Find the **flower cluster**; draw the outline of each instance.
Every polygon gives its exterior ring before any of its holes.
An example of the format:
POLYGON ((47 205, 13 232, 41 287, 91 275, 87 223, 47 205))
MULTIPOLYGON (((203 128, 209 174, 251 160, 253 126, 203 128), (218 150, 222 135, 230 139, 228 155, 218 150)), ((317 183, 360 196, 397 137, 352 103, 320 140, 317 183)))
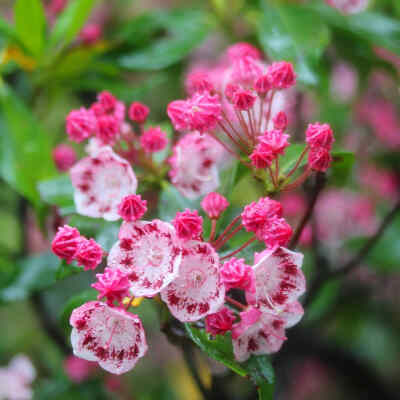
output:
MULTIPOLYGON (((269 65, 264 62, 259 51, 248 43, 239 43, 230 47, 214 67, 195 67, 187 76, 186 86, 189 96, 186 100, 175 100, 168 105, 167 112, 176 130, 187 134, 174 148, 174 156, 172 160, 171 181, 185 196, 194 198, 218 187, 218 175, 214 167, 219 163, 212 157, 206 157, 200 148, 195 151, 189 147, 203 135, 218 142, 225 152, 259 173, 267 171, 274 189, 292 188, 302 183, 312 171, 325 171, 331 162, 330 146, 307 145, 291 171, 287 171, 286 175, 280 173, 279 159, 289 145, 287 107, 287 97, 296 83, 296 75, 291 63, 284 61, 276 62, 269 65), (299 167, 308 150, 310 150, 307 169, 291 183, 290 179, 299 167), (199 158, 198 167, 186 168, 184 153, 190 154, 191 160, 199 158)), ((331 132, 327 124, 320 126, 331 132)))
MULTIPOLYGON (((71 339, 75 355, 90 361, 97 361, 102 368, 117 374, 130 370, 147 351, 145 333, 139 317, 129 312, 130 306, 140 297, 160 297, 175 318, 183 322, 194 322, 205 318, 206 330, 214 335, 231 331, 235 357, 242 362, 252 354, 268 354, 278 350, 285 339, 284 330, 297 322, 301 318, 303 311, 297 299, 305 291, 305 279, 301 271, 302 255, 288 250, 284 246, 290 237, 291 229, 282 217, 282 207, 278 202, 268 198, 263 198, 246 206, 218 237, 211 235, 206 241, 203 236, 203 219, 195 209, 178 212, 171 223, 156 219, 148 221, 141 220, 146 207, 139 195, 125 197, 118 208, 125 217, 119 231, 118 240, 112 247, 107 258, 107 266, 103 272, 96 275, 97 281, 91 286, 98 291, 98 300, 87 303, 73 311, 70 321, 73 328, 71 339), (265 243, 265 251, 255 255, 254 265, 247 265, 243 259, 234 256, 257 239, 265 243), (222 257, 217 252, 228 247, 232 237, 244 229, 254 234, 252 238, 237 249, 222 257), (243 291, 246 303, 239 302, 229 294, 232 289, 243 291)), ((53 241, 53 252, 68 261, 81 258, 82 241, 87 245, 96 243, 82 238, 77 230, 68 226, 61 227, 53 241)), ((204 211, 212 222, 216 222, 229 204, 225 197, 217 193, 210 193, 202 202, 204 211)))

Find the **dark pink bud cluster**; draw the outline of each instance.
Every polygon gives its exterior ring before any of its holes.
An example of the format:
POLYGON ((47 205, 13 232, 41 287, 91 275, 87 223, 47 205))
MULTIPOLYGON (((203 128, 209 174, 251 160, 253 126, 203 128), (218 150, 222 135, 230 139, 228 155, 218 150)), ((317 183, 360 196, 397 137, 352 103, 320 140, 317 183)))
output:
POLYGON ((91 110, 88 110, 82 107, 78 110, 74 110, 69 113, 66 119, 66 129, 69 136, 70 140, 74 141, 78 143, 88 138, 97 131, 97 123, 95 115, 91 110))
POLYGON ((67 264, 76 259, 78 265, 83 266, 85 270, 94 269, 101 263, 103 255, 103 251, 100 245, 92 239, 87 239, 83 236, 81 236, 78 230, 67 225, 59 228, 52 242, 52 251, 59 257, 66 260, 67 264))
POLYGON ((296 84, 296 75, 294 71, 293 66, 290 62, 281 61, 273 63, 268 69, 267 75, 269 75, 270 81, 273 88, 278 90, 290 88, 296 84))
POLYGON ((140 138, 140 142, 143 149, 148 153, 152 153, 157 152, 163 150, 167 146, 168 142, 168 138, 166 132, 162 131, 160 127, 150 127, 148 130, 144 131, 140 138))
POLYGON ((184 240, 198 239, 201 235, 203 230, 203 220, 201 216, 199 216, 197 210, 191 210, 187 209, 182 212, 177 212, 175 217, 172 222, 174 226, 177 233, 178 237, 184 240))
POLYGON ((101 25, 97 23, 88 23, 88 24, 84 26, 79 35, 80 40, 86 45, 91 45, 95 43, 101 38, 102 34, 103 34, 101 25))
POLYGON ((229 205, 228 201, 225 197, 220 194, 215 192, 211 192, 202 200, 201 205, 203 209, 206 213, 210 219, 218 219, 225 210, 229 205))
POLYGON ((119 269, 106 268, 102 274, 96 274, 97 282, 91 285, 95 289, 99 292, 98 299, 99 300, 104 297, 106 298, 109 305, 112 305, 114 301, 120 303, 126 297, 130 295, 129 290, 130 286, 130 282, 126 274, 125 274, 119 269))
POLYGON ((220 271, 222 281, 225 285, 227 291, 233 288, 240 289, 246 291, 254 291, 254 278, 255 280, 254 272, 251 266, 245 264, 244 259, 238 259, 233 257, 223 264, 220 271))
POLYGON ((186 89, 189 95, 192 95, 196 93, 200 93, 207 92, 212 93, 214 90, 214 88, 208 77, 207 73, 200 71, 195 71, 190 73, 187 78, 185 83, 186 89))
POLYGON ((124 197, 118 207, 118 212, 122 219, 129 222, 139 220, 146 213, 147 209, 147 201, 142 199, 140 195, 132 194, 124 197))
POLYGON ((306 141, 310 149, 308 157, 308 164, 310 168, 316 171, 324 172, 328 169, 330 165, 332 160, 331 153, 331 148, 334 141, 332 128, 327 124, 322 124, 318 123, 310 124, 309 125, 306 132, 306 141))
POLYGON ((130 119, 134 122, 141 124, 145 122, 146 122, 148 116, 150 111, 148 107, 145 105, 139 102, 133 102, 130 106, 129 108, 128 115, 130 119))

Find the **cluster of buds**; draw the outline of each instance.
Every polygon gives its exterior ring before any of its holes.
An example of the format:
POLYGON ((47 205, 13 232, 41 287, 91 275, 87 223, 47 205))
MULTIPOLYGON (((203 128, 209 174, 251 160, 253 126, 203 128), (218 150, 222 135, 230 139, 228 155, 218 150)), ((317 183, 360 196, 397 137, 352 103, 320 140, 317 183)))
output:
MULTIPOLYGON (((305 291, 305 279, 301 269, 302 255, 284 248, 291 236, 291 229, 282 216, 282 207, 278 202, 268 198, 263 198, 246 206, 241 214, 232 220, 220 234, 216 236, 216 223, 229 205, 228 199, 217 193, 210 193, 201 202, 205 216, 211 220, 212 229, 207 241, 203 234, 203 217, 195 210, 188 209, 177 213, 172 221, 167 222, 156 219, 147 221, 141 219, 146 211, 146 202, 136 195, 126 196, 119 205, 118 209, 123 221, 119 231, 118 240, 112 247, 107 258, 107 266, 103 273, 96 274, 97 281, 91 286, 98 291, 98 300, 86 303, 73 311, 70 321, 73 328, 71 340, 75 355, 90 361, 97 361, 101 367, 112 373, 120 374, 130 370, 147 351, 145 332, 139 317, 129 311, 139 298, 160 298, 173 316, 181 322, 190 323, 204 320, 207 331, 213 335, 224 334, 231 330, 235 357, 242 363, 252 354, 268 354, 278 351, 285 339, 285 329, 293 325, 301 319, 304 311, 297 299, 305 291), (245 264, 244 259, 234 257, 257 239, 265 244, 265 250, 255 254, 253 266, 245 264), (226 254, 232 238, 243 230, 253 233, 252 237, 240 246, 226 254), (243 291, 245 302, 240 302, 230 293, 231 289, 243 291), (219 250, 224 250, 225 256, 219 256, 219 250)), ((76 229, 64 225, 53 240, 53 250, 59 256, 67 260, 78 259, 81 237, 76 229)))
MULTIPOLYGON (((168 106, 167 112, 176 130, 191 135, 206 135, 218 142, 225 151, 259 174, 264 170, 268 172, 274 190, 292 188, 302 183, 312 170, 322 171, 328 168, 331 157, 329 151, 331 146, 321 146, 317 149, 314 145, 309 145, 300 156, 294 168, 282 177, 279 165, 279 157, 285 154, 285 150, 289 145, 289 136, 286 132, 288 125, 288 117, 284 110, 286 92, 296 85, 296 75, 291 63, 283 61, 266 64, 262 59, 259 51, 248 43, 240 43, 230 47, 217 65, 212 68, 198 68, 188 74, 186 86, 189 95, 188 99, 172 101, 168 106), (306 154, 311 147, 307 168, 296 180, 291 180, 306 154)), ((189 183, 174 178, 179 172, 179 166, 173 165, 172 181, 182 192, 182 185, 189 183)), ((329 126, 317 124, 311 126, 330 130, 329 126)), ((182 150, 183 145, 179 144, 176 151, 182 150)), ((209 165, 217 165, 212 158, 209 165)), ((307 131, 307 143, 310 135, 307 131)), ((196 173, 202 177, 197 168, 196 173)), ((192 175, 188 173, 186 180, 192 175)))

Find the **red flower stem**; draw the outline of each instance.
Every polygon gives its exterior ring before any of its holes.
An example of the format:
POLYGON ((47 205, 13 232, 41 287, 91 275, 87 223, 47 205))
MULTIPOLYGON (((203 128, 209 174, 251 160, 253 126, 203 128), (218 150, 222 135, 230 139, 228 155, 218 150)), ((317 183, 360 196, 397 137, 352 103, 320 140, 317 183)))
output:
POLYGON ((308 150, 308 146, 307 145, 299 157, 296 163, 292 169, 289 172, 286 177, 287 178, 288 178, 295 172, 302 161, 308 150))
POLYGON ((253 237, 251 238, 241 246, 239 248, 225 256, 220 259, 220 260, 224 260, 233 256, 241 251, 249 245, 256 240, 256 237, 253 237))
POLYGON ((215 241, 214 245, 224 237, 233 227, 240 219, 241 217, 241 215, 237 215, 232 221, 224 230, 220 235, 215 241))
POLYGON ((221 128, 227 135, 240 149, 242 151, 246 154, 248 154, 248 153, 247 149, 242 146, 240 142, 236 140, 223 124, 219 121, 218 124, 221 128))
POLYGON ((259 111, 258 128, 258 134, 260 134, 262 124, 263 114, 265 98, 267 96, 263 95, 265 96, 260 96, 260 106, 259 111))
POLYGON ((270 166, 267 167, 267 168, 272 182, 275 189, 277 185, 277 183, 276 185, 275 178, 273 172, 274 171, 272 171, 270 166))
POLYGON ((214 247, 217 251, 220 248, 228 241, 237 233, 243 228, 243 225, 241 224, 238 226, 231 232, 223 238, 221 239, 223 240, 218 240, 217 243, 214 243, 214 247))
POLYGON ((222 111, 222 115, 224 120, 227 122, 234 134, 236 134, 237 137, 241 139, 239 140, 245 141, 243 137, 242 137, 240 133, 233 125, 229 119, 224 111, 222 111))
POLYGON ((250 128, 251 134, 253 140, 254 142, 255 134, 255 128, 253 122, 252 116, 251 115, 250 110, 247 110, 246 112, 248 116, 250 128))
POLYGON ((130 300, 125 309, 127 311, 129 309, 133 302, 135 298, 135 296, 132 296, 130 300))
POLYGON ((213 241, 215 234, 216 230, 217 220, 213 218, 211 221, 211 231, 210 236, 208 241, 211 242, 213 241))
POLYGON ((281 190, 286 191, 292 190, 296 188, 300 185, 307 179, 310 174, 312 170, 308 167, 295 181, 287 185, 281 190))
POLYGON ((247 127, 242 115, 239 111, 235 109, 235 113, 240 124, 243 130, 247 137, 250 141, 250 144, 252 141, 252 137, 250 133, 249 132, 248 127, 247 127))
POLYGON ((275 93, 274 89, 271 93, 271 94, 268 105, 268 109, 266 119, 266 129, 268 129, 268 126, 270 121, 272 106, 273 99, 275 94, 275 93))
POLYGON ((279 161, 278 156, 275 160, 275 180, 278 185, 279 182, 279 161))
POLYGON ((235 300, 228 296, 225 296, 225 300, 228 304, 229 303, 237 308, 242 310, 246 310, 247 308, 247 306, 235 300))

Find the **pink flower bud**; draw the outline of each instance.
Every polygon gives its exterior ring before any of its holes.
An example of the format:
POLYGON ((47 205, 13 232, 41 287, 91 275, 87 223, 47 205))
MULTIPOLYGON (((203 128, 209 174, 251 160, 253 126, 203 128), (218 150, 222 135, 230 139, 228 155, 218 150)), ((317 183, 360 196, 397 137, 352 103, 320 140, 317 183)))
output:
POLYGON ((95 23, 89 23, 82 29, 79 35, 79 37, 82 41, 83 43, 87 45, 91 45, 95 43, 101 38, 102 34, 102 28, 99 24, 95 23))
POLYGON ((67 357, 64 363, 64 369, 67 375, 71 381, 75 383, 79 383, 85 381, 89 377, 93 370, 97 368, 96 362, 91 362, 81 358, 72 355, 67 357))
POLYGON ((95 289, 99 292, 98 299, 99 300, 104 297, 107 299, 108 305, 112 306, 114 301, 122 302, 123 298, 130 296, 129 290, 130 286, 130 282, 128 276, 119 269, 106 267, 103 274, 96 274, 97 282, 91 285, 95 289))
POLYGON ((266 74, 261 76, 256 80, 255 84, 255 88, 256 92, 260 95, 264 95, 273 88, 270 75, 266 74))
POLYGON ((146 122, 147 118, 149 114, 150 110, 147 106, 139 102, 134 102, 130 105, 128 114, 130 119, 134 122, 141 123, 139 124, 146 122))
POLYGON ((117 106, 117 102, 118 102, 115 96, 113 96, 110 92, 106 91, 102 91, 97 95, 97 99, 98 103, 102 108, 104 113, 108 114, 112 114, 115 110, 117 106))
POLYGON ((231 83, 229 83, 226 85, 225 92, 225 97, 231 102, 233 102, 233 100, 235 93, 239 90, 239 86, 235 84, 231 83))
POLYGON ((113 115, 103 115, 97 118, 98 125, 98 129, 96 133, 96 137, 104 144, 112 144, 119 133, 120 123, 117 118, 113 115))
POLYGON ((142 200, 140 195, 132 194, 124 197, 118 207, 118 212, 121 217, 126 221, 135 221, 139 219, 146 213, 147 209, 147 200, 142 200))
POLYGON ((243 259, 238 259, 233 257, 223 264, 220 270, 221 281, 225 284, 226 290, 231 290, 229 289, 236 288, 241 289, 247 291, 254 291, 254 278, 255 280, 254 272, 251 266, 245 264, 243 259))
POLYGON ((296 75, 293 68, 293 65, 288 62, 282 61, 280 62, 276 62, 269 66, 267 73, 270 77, 271 83, 274 89, 286 89, 296 84, 296 75))
POLYGON ((276 115, 273 119, 274 129, 283 131, 287 128, 288 122, 286 113, 282 111, 276 114, 276 115))
POLYGON ((61 144, 53 149, 53 159, 55 163, 58 170, 62 172, 68 171, 71 166, 75 164, 76 160, 76 153, 73 148, 65 144, 61 144))
POLYGON ((72 110, 68 115, 66 119, 66 130, 69 136, 70 140, 74 141, 78 143, 86 139, 96 132, 97 128, 97 124, 96 119, 94 113, 82 107, 78 110, 72 110))
POLYGON ((190 96, 197 92, 199 93, 208 92, 210 93, 214 91, 214 88, 211 82, 209 81, 207 73, 199 71, 201 72, 193 72, 190 74, 188 76, 185 83, 186 89, 190 96))
POLYGON ((313 148, 319 147, 323 147, 328 150, 330 149, 334 141, 333 132, 329 124, 321 124, 317 122, 313 124, 309 124, 306 133, 306 141, 308 145, 313 148))
POLYGON ((176 100, 169 103, 167 109, 167 113, 174 127, 178 131, 183 131, 188 129, 188 121, 187 116, 189 107, 189 103, 184 100, 176 100))
POLYGON ((207 92, 202 93, 195 93, 193 97, 188 100, 187 118, 189 130, 196 130, 203 133, 214 129, 218 121, 221 117, 221 104, 217 95, 212 96, 207 92))
POLYGON ((249 157, 253 166, 259 169, 264 169, 271 165, 272 162, 274 158, 274 154, 273 153, 270 149, 265 146, 259 145, 258 144, 249 157))
POLYGON ((59 227, 57 232, 52 242, 52 251, 59 257, 66 260, 67 263, 69 263, 75 258, 79 244, 83 239, 80 234, 78 230, 67 225, 62 226, 64 227, 59 227))
POLYGON ((270 131, 266 131, 263 135, 259 137, 260 147, 260 151, 266 151, 270 150, 273 154, 273 158, 275 158, 279 155, 283 155, 287 146, 290 146, 288 141, 289 135, 285 134, 280 130, 272 130, 270 131))
POLYGON ((197 210, 192 211, 188 209, 182 212, 177 212, 175 217, 172 222, 176 230, 178 237, 184 240, 198 239, 202 233, 203 228, 202 227, 203 220, 201 216, 199 216, 197 210))
POLYGON ((265 225, 262 231, 256 234, 259 240, 263 240, 265 243, 267 248, 274 248, 286 245, 289 241, 293 233, 291 226, 288 224, 284 218, 278 218, 274 217, 265 225))
POLYGON ((236 61, 234 60, 240 59, 244 57, 250 57, 255 59, 259 59, 261 58, 261 54, 259 50, 255 47, 248 43, 244 42, 240 42, 230 46, 227 50, 228 57, 229 57, 231 61, 236 61))
POLYGON ((235 319, 235 316, 232 311, 227 308, 228 307, 224 307, 216 313, 208 315, 205 319, 206 331, 213 335, 218 335, 218 334, 222 335, 231 330, 233 323, 235 319))
POLYGON ((140 142, 142 147, 147 153, 151 153, 163 150, 166 146, 168 142, 168 138, 166 132, 162 131, 160 127, 151 127, 143 133, 140 138, 140 142))
POLYGON ((325 172, 329 167, 331 163, 332 159, 330 152, 330 151, 323 147, 321 148, 311 149, 308 156, 308 164, 310 168, 316 171, 325 172))
POLYGON ((101 263, 103 255, 103 251, 100 245, 93 239, 82 239, 79 244, 75 255, 78 265, 83 266, 85 270, 93 270, 101 263))
POLYGON ((206 213, 210 219, 218 219, 220 216, 229 205, 228 201, 225 197, 218 193, 213 192, 205 196, 201 203, 202 208, 206 213))
POLYGON ((240 110, 249 110, 254 105, 256 98, 256 97, 251 91, 247 90, 237 90, 234 95, 233 98, 233 103, 236 108, 240 110))

